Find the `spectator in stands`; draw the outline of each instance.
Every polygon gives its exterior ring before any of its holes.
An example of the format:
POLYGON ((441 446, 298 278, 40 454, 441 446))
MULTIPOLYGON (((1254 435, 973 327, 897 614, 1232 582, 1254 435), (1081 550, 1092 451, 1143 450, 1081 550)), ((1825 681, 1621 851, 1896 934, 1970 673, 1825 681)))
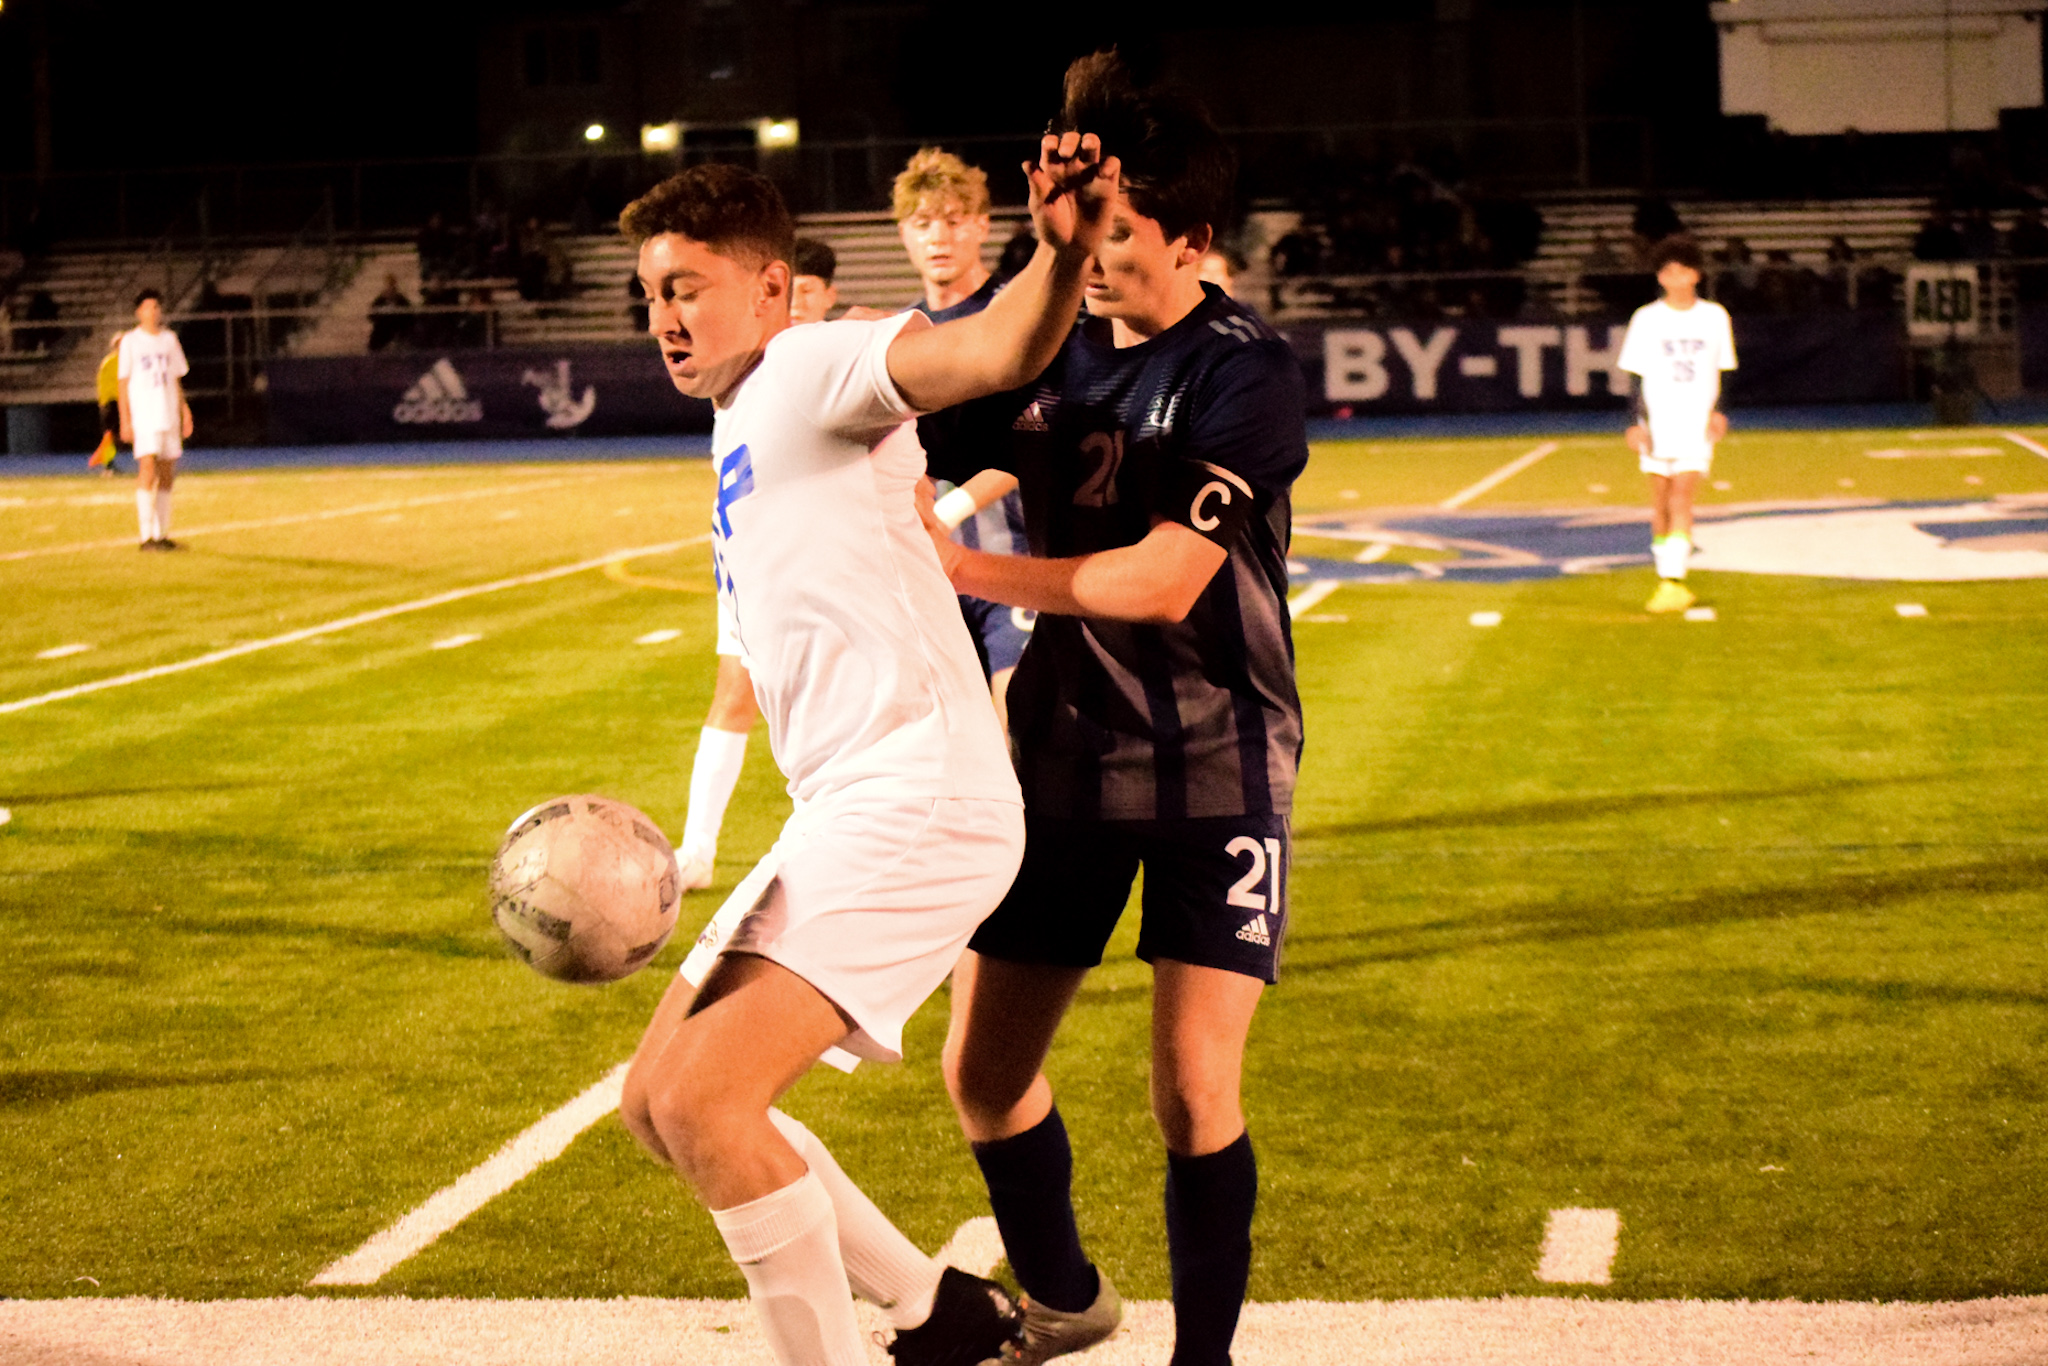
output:
POLYGON ((1037 238, 1028 224, 1016 231, 1004 246, 994 273, 1000 279, 1007 280, 1019 273, 1028 265, 1036 251, 1037 238))
POLYGON ((1661 196, 1650 195, 1637 199, 1631 223, 1631 232, 1634 262, 1640 268, 1647 269, 1651 254, 1661 241, 1684 231, 1683 222, 1670 202, 1661 196))
POLYGON ((421 311, 414 316, 411 340, 417 345, 430 349, 455 345, 460 332, 458 309, 461 301, 458 291, 446 277, 430 277, 422 281, 420 304, 421 311))
POLYGON ((383 290, 372 301, 369 312, 371 323, 369 349, 374 352, 402 346, 408 341, 413 321, 413 304, 401 289, 396 274, 387 274, 383 290))
POLYGON ((550 265, 551 237, 537 216, 529 216, 519 232, 514 277, 519 296, 530 303, 549 297, 548 280, 550 265))
POLYGON ((789 311, 792 324, 825 321, 838 301, 834 279, 836 272, 836 254, 829 244, 813 238, 800 237, 795 240, 792 256, 789 311))
POLYGON ((517 264, 510 239, 510 223, 494 200, 486 198, 480 204, 472 218, 470 274, 474 277, 511 278, 517 264))
POLYGON ((1976 261, 1995 259, 2000 253, 2002 244, 1999 232, 1992 222, 1987 208, 1979 204, 1968 210, 1958 234, 1961 242, 1961 259, 1976 261))
POLYGON ((14 348, 12 298, 0 296, 0 356, 11 354, 14 348))
POLYGON ((1817 311, 1822 301, 1819 277, 1813 271, 1797 264, 1787 249, 1769 250, 1759 280, 1758 292, 1763 311, 1783 315, 1800 314, 1817 311))
POLYGON ((26 325, 17 325, 15 330, 17 344, 26 352, 41 355, 56 349, 63 329, 55 323, 61 313, 56 300, 47 289, 36 289, 29 295, 21 316, 26 325))
POLYGON ((2015 269, 2016 294, 2022 302, 2038 302, 2048 297, 2048 225, 2044 225, 2040 205, 2030 203, 2023 207, 2006 237, 2006 253, 2020 263, 2015 269))
POLYGON ((1198 272, 1201 280, 1214 284, 1228 296, 1236 298, 1235 277, 1245 264, 1235 253, 1222 247, 1213 246, 1203 255, 1198 272))
POLYGON ((1743 311, 1753 307, 1758 279, 1758 274, 1751 249, 1743 236, 1729 236, 1715 259, 1716 268, 1712 292, 1714 299, 1732 311, 1743 311))
POLYGON ((636 333, 646 333, 649 321, 649 307, 643 287, 636 274, 628 277, 625 288, 629 302, 626 310, 630 325, 636 333))
POLYGON ((1953 223, 1952 216, 1945 205, 1936 204, 1914 238, 1912 250, 1915 258, 1924 261, 1955 261, 1964 259, 1964 243, 1953 223))
POLYGON ((1856 252, 1845 236, 1837 235, 1831 239, 1826 252, 1826 269, 1821 278, 1821 302, 1825 308, 1837 311, 1851 307, 1857 259, 1856 252))
POLYGON ((416 237, 416 250, 419 262, 420 275, 423 280, 453 277, 460 272, 461 245, 458 234, 451 229, 440 212, 433 212, 416 237))

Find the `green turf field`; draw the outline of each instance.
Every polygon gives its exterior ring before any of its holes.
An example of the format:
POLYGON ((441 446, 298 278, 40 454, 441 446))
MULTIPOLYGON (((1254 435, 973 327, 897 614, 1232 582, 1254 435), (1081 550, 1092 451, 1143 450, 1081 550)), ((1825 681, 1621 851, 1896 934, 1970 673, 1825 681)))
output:
MULTIPOLYGON (((1647 568, 1510 582, 1345 584, 1296 628, 1309 728, 1286 970, 1254 1029, 1247 1095, 1264 1178, 1253 1296, 1273 1300, 1520 1294, 1931 1299, 2048 1291, 2048 580, 1928 583, 1696 574, 1713 623, 1646 616, 1647 568), (1544 1287, 1531 1276, 1547 1210, 1617 1208, 1623 1225, 1612 1287, 1544 1287)), ((137 555, 127 481, 0 478, 0 706, 638 547, 684 546, 394 614, 191 668, 0 714, 0 1125, 0 1295, 288 1295, 627 1056, 688 936, 638 979, 594 991, 547 983, 506 958, 484 913, 483 868, 507 821, 543 796, 599 789, 680 830, 693 742, 713 683, 707 468, 700 462, 207 475, 200 460, 178 486, 179 555, 137 555)), ((489 1297, 743 1294, 707 1217, 609 1121, 375 1286, 376 1293, 489 1297)), ((1127 1295, 1166 1294, 1157 1145, 1144 1109, 1147 981, 1128 925, 1080 1002, 1052 1066, 1079 1153, 1083 1233, 1127 1295)), ((906 1066, 810 1078, 789 1102, 914 1238, 933 1248, 984 1206, 936 1074, 942 1002, 913 1022, 906 1066)), ((1990 433, 1737 433, 1723 446, 1706 504, 2048 495, 2048 460, 1990 433)), ((1302 517, 1440 505, 1532 447, 1527 440, 1339 443, 1318 447, 1297 499, 1302 517)), ((1574 437, 1464 510, 1635 508, 1639 481, 1618 441, 1574 437)), ((721 890, 768 846, 785 806, 760 734, 722 844, 721 890)), ((689 929, 716 908, 716 891, 687 900, 689 929)), ((1443 560, 1449 552, 1403 545, 1391 561, 1443 560)))

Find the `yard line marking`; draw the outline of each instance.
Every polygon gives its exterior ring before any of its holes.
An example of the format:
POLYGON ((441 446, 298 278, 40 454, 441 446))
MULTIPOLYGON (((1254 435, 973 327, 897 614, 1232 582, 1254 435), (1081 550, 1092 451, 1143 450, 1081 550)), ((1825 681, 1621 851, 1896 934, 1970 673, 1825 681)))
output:
POLYGON ((636 638, 634 644, 647 646, 663 644, 679 638, 682 634, 680 630, 672 628, 665 628, 650 632, 636 638))
POLYGON ((433 642, 430 648, 434 650, 447 650, 461 647, 482 640, 484 636, 474 633, 462 633, 433 642))
POLYGON ((1895 608, 1897 615, 1902 618, 1923 618, 1928 616, 1928 610, 1923 604, 1915 603, 1898 603, 1895 608))
POLYGON ((12 818, 11 809, 0 807, 0 827, 10 823, 12 818))
POLYGON ((199 668, 275 647, 290 644, 489 593, 541 583, 601 567, 615 559, 666 553, 710 540, 708 532, 692 538, 658 545, 610 552, 605 555, 541 571, 459 588, 413 601, 377 609, 279 635, 217 650, 197 657, 119 675, 0 704, 0 715, 22 711, 38 706, 199 668))
POLYGON ((1319 604, 1335 592, 1341 582, 1333 579, 1318 579, 1291 595, 1287 603, 1290 614, 1298 615, 1319 604))
POLYGON ((49 648, 37 653, 35 658, 39 660, 56 660, 85 652, 94 647, 88 643, 70 643, 49 648))
POLYGON ((310 1285, 371 1285, 542 1165, 561 1155, 575 1138, 617 1108, 629 1063, 621 1063, 590 1088, 513 1138, 488 1159, 366 1242, 361 1248, 326 1267, 310 1281, 310 1285))
POLYGON ((2043 458, 2048 458, 2048 447, 2016 432, 2006 431, 2000 433, 2003 437, 2024 449, 2043 458))
POLYGON ((957 1229, 936 1255, 935 1260, 975 1276, 986 1278, 1007 1255, 996 1221, 992 1217, 978 1216, 967 1220, 957 1229))
POLYGON ((1503 619, 1503 614, 1498 611, 1481 611, 1472 613, 1469 618, 1469 624, 1475 627, 1487 628, 1499 626, 1503 619))
POLYGON ((1710 606, 1697 606, 1684 610, 1683 619, 1690 622, 1713 622, 1717 620, 1716 610, 1710 606))
POLYGON ((1559 441, 1545 442, 1489 474, 1474 484, 1442 501, 1439 506, 1445 509, 1456 509, 1477 498, 1520 472, 1545 458, 1560 448, 1559 441))
POLYGON ((1611 1267, 1618 1250, 1619 1214, 1613 1209, 1562 1208, 1549 1211, 1540 1261, 1534 1276, 1545 1283, 1606 1285, 1611 1283, 1611 1267))
MULTIPOLYGON (((565 477, 519 485, 498 486, 322 510, 318 512, 193 527, 180 527, 177 534, 181 540, 203 535, 287 526, 379 512, 537 491, 602 478, 602 473, 572 478, 565 477)), ((0 555, 0 562, 107 548, 126 548, 136 544, 133 535, 120 538, 12 551, 0 555)))
POLYGON ((1354 557, 1354 563, 1369 564, 1383 559, 1391 550, 1391 544, 1384 541, 1375 541, 1370 543, 1354 557))

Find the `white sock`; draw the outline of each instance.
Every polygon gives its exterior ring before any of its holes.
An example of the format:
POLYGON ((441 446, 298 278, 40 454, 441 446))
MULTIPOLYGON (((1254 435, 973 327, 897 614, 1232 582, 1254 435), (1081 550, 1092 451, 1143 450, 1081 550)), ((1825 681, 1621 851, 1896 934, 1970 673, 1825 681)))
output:
POLYGON ((1691 544, 1689 537, 1681 533, 1672 533, 1653 548, 1657 572, 1661 578, 1683 580, 1686 576, 1691 544))
POLYGON ((745 732, 732 732, 707 726, 703 727, 693 764, 687 815, 679 855, 684 864, 695 859, 713 862, 723 819, 743 767, 748 737, 745 732))
POLYGON ((152 541, 158 538, 158 532, 156 528, 155 491, 148 489, 137 489, 135 496, 138 521, 139 538, 145 542, 152 541))
POLYGON ((160 488, 155 491, 154 503, 156 534, 159 539, 168 539, 170 531, 171 523, 172 490, 160 488))
POLYGON ((764 1197, 730 1209, 712 1211, 714 1222, 745 1278, 771 1350, 780 1366, 867 1366, 867 1356, 855 1316, 847 1276, 839 1252, 832 1199, 814 1171, 796 1182, 764 1197))
POLYGON ((920 1250, 875 1205, 842 1170, 823 1143, 801 1123, 773 1108, 768 1118, 803 1159, 828 1192, 834 1210, 840 1252, 852 1291, 862 1299, 880 1307, 897 1330, 917 1327, 929 1318, 944 1266, 920 1250))

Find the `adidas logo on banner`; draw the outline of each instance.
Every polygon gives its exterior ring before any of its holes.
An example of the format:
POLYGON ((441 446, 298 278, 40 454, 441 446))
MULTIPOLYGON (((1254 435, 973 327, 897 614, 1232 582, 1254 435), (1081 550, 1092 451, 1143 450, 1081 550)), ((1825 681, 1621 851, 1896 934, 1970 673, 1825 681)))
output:
POLYGON ((1235 938, 1264 947, 1271 947, 1271 937, 1265 914, 1259 914, 1237 931, 1235 938))
POLYGON ((483 410, 480 402, 469 397, 464 381, 450 361, 443 356, 407 390, 391 413, 395 421, 408 424, 477 422, 482 420, 483 410))

